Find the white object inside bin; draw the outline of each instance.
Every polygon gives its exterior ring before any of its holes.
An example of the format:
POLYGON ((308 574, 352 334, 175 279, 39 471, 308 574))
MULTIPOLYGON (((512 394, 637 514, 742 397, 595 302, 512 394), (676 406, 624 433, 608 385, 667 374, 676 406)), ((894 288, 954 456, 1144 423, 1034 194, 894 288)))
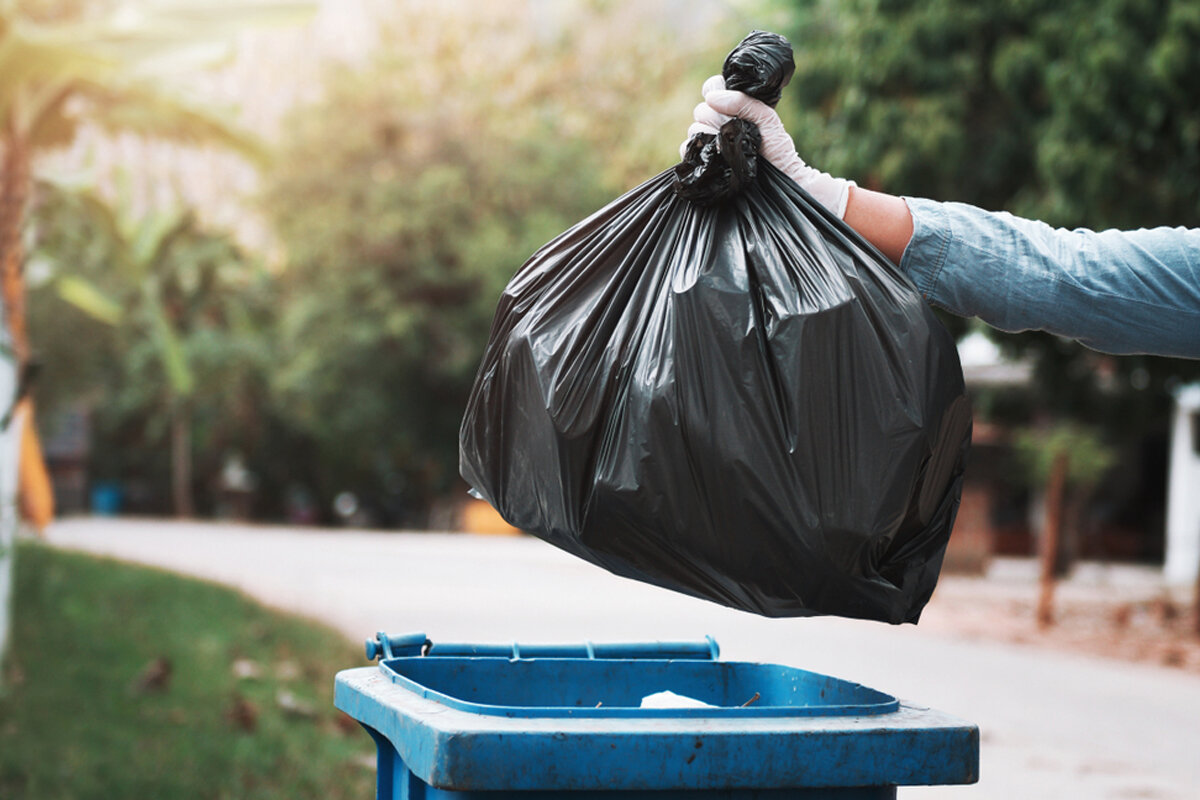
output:
POLYGON ((642 700, 640 707, 645 708, 715 708, 716 706, 687 696, 678 694, 668 690, 665 690, 645 696, 642 700))

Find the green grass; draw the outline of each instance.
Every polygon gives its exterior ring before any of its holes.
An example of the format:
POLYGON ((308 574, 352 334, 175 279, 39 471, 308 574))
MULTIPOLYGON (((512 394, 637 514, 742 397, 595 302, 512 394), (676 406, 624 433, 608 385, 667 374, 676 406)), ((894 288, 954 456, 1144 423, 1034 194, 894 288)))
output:
POLYGON ((373 744, 367 734, 331 706, 335 671, 364 663, 362 653, 341 636, 310 621, 267 609, 233 590, 159 571, 25 543, 18 548, 13 631, 0 698, 0 797, 6 800, 56 798, 369 798, 374 796, 373 744), (172 663, 171 678, 163 690, 144 690, 135 686, 148 665, 162 656, 172 663), (311 713, 288 712, 280 694, 289 694, 311 713), (233 668, 239 660, 243 669, 259 668, 258 677, 238 677, 233 668))

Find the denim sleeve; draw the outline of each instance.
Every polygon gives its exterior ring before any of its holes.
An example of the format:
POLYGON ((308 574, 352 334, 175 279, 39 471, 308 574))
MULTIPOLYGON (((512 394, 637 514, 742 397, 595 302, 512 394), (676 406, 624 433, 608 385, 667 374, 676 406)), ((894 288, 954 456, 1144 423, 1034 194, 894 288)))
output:
POLYGON ((989 212, 964 204, 905 198, 913 218, 914 232, 900 265, 928 302, 961 316, 975 316, 1003 331, 1043 330, 1076 340, 1093 349, 1116 354, 1144 353, 1200 359, 1200 229, 1162 228, 1121 231, 1065 230, 1000 212, 989 212))

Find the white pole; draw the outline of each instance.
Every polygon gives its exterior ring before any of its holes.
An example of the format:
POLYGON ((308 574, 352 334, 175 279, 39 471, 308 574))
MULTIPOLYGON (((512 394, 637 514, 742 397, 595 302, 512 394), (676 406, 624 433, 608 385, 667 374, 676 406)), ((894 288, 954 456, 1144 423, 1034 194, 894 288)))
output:
POLYGON ((17 506, 17 493, 21 432, 26 421, 23 414, 15 413, 17 382, 17 366, 15 356, 9 348, 0 348, 0 417, 11 415, 7 426, 0 430, 0 663, 6 655, 11 626, 11 607, 15 562, 15 539, 18 521, 17 506))
POLYGON ((1176 394, 1176 408, 1173 421, 1167 505, 1166 553, 1164 575, 1168 583, 1175 585, 1187 585, 1195 582, 1200 561, 1200 453, 1198 449, 1200 434, 1192 428, 1200 423, 1195 417, 1200 413, 1200 383, 1182 387, 1176 394))

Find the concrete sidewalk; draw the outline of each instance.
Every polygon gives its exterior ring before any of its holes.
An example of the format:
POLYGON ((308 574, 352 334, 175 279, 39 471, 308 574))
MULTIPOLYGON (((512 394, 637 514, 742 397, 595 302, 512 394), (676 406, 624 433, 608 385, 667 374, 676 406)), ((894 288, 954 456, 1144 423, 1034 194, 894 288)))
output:
MULTIPOLYGON (((144 521, 79 519, 56 523, 48 533, 51 543, 159 566, 234 585, 267 603, 322 619, 358 640, 381 628, 390 632, 423 631, 436 640, 553 641, 717 638, 724 658, 782 663, 848 678, 978 723, 982 733, 982 778, 977 786, 905 789, 902 798, 1145 798, 1195 800, 1199 785, 1200 677, 1180 671, 959 636, 948 623, 954 607, 1017 602, 1028 583, 1017 563, 987 582, 946 576, 920 627, 899 627, 831 618, 768 620, 613 576, 532 538, 495 538, 450 534, 361 532, 144 521)), ((1129 592, 1132 597, 1155 587, 1153 574, 1138 570, 1113 572, 1090 588, 1082 578, 1063 588, 1064 601, 1078 591, 1129 592)))

